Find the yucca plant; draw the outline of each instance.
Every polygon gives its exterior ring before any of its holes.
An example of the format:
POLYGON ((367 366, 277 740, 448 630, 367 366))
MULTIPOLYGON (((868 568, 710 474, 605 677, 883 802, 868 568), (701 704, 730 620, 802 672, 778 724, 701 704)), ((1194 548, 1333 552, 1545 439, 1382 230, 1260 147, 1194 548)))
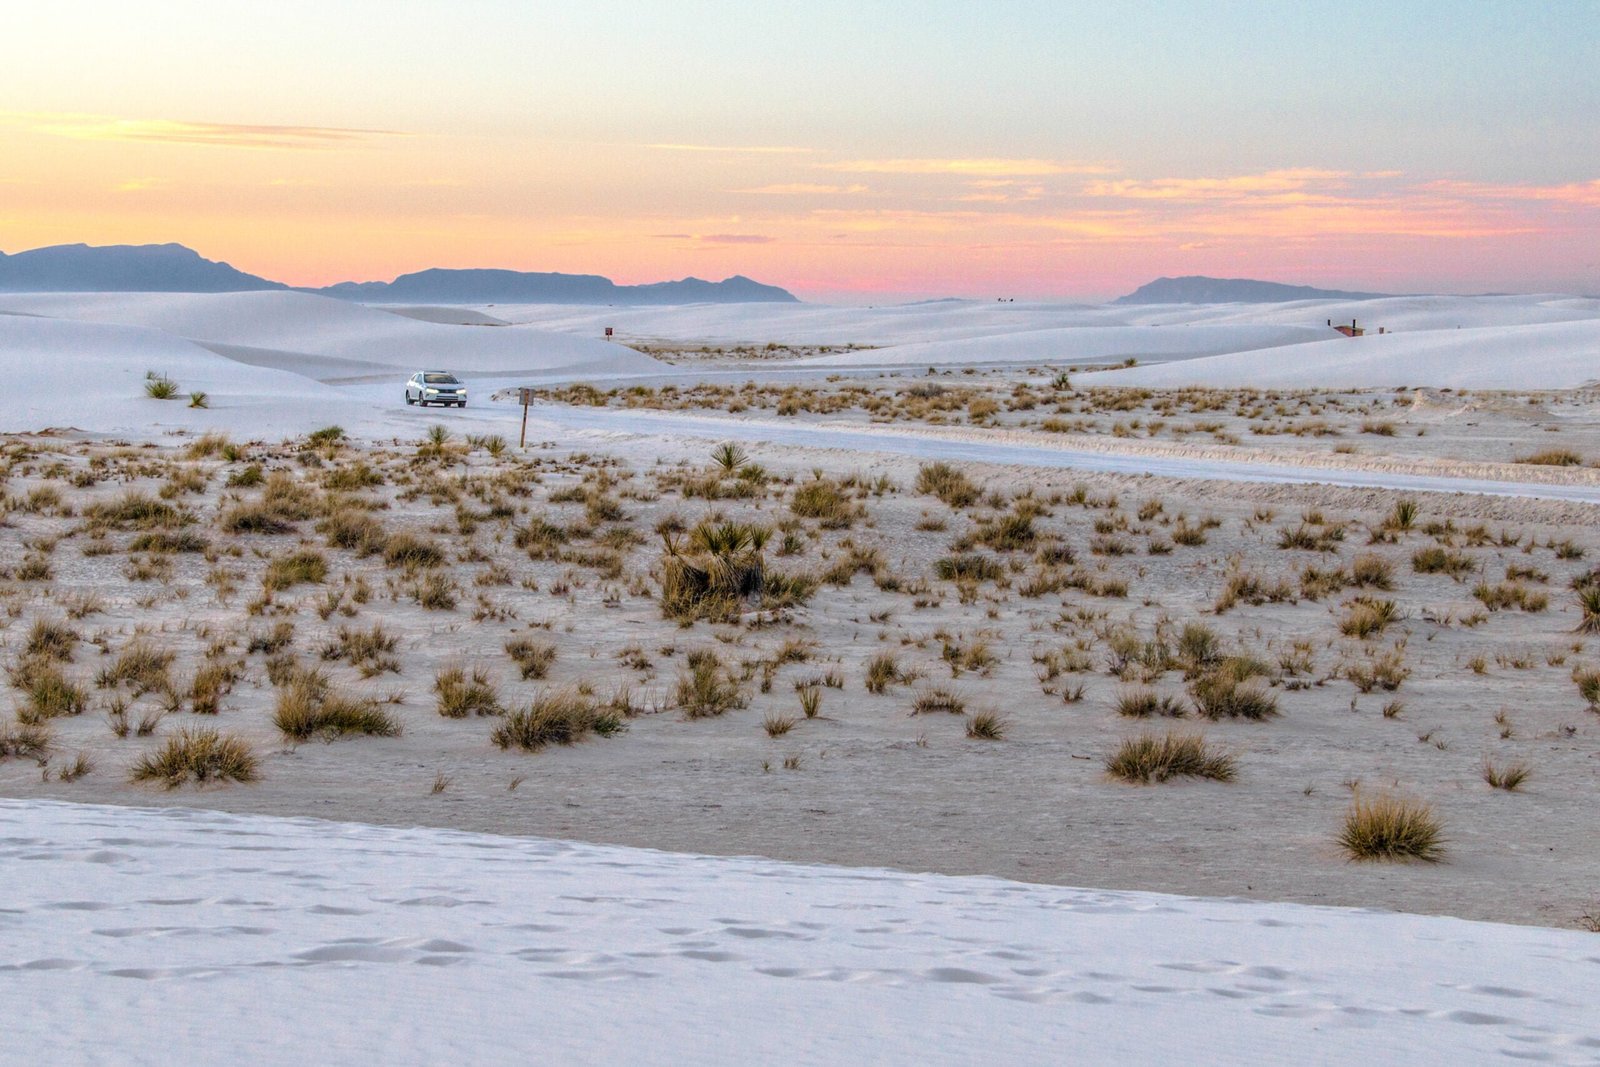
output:
POLYGON ((665 616, 687 622, 700 618, 723 619, 737 613, 738 605, 747 598, 760 596, 765 582, 764 547, 771 533, 767 528, 742 522, 700 523, 685 536, 669 531, 663 533, 663 554, 661 558, 662 611, 665 616))
POLYGON ((747 461, 748 457, 744 449, 734 442, 724 442, 717 445, 711 452, 711 457, 715 466, 730 474, 734 473, 747 461))
POLYGON ((1600 584, 1590 584, 1579 588, 1577 595, 1582 617, 1575 632, 1586 634, 1600 633, 1600 584))

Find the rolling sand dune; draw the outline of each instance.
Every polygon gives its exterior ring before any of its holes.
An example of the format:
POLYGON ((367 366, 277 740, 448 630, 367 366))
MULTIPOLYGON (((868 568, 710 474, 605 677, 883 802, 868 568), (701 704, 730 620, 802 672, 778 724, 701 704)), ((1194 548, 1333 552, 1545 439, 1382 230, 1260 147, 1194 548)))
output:
POLYGON ((0 314, 0 354, 26 384, 0 406, 0 432, 12 433, 54 428, 73 428, 100 433, 137 433, 145 437, 171 430, 226 430, 265 433, 336 422, 350 410, 347 399, 330 387, 289 371, 238 363, 190 341, 153 329, 0 314), (155 401, 144 396, 145 375, 153 371, 180 383, 182 399, 155 401), (207 393, 209 409, 189 408, 187 394, 193 390, 207 393))
POLYGON ((1572 389, 1600 381, 1600 318, 1569 322, 1427 331, 1355 338, 1336 338, 1284 352, 1239 352, 1196 360, 1097 373, 1083 384, 1150 387, 1371 388, 1417 387, 1491 389, 1572 389))
POLYGON ((943 340, 822 356, 804 361, 809 366, 903 366, 1029 362, 1059 365, 1076 362, 1136 359, 1181 359, 1302 344, 1325 339, 1325 328, 1247 324, 1158 327, 1136 326, 1102 326, 1042 329, 1020 333, 943 340))
POLYGON ((84 321, 143 327, 187 339, 227 355, 254 354, 249 361, 321 380, 401 377, 423 367, 444 366, 466 376, 647 373, 662 365, 621 345, 534 330, 472 329, 426 321, 329 298, 291 292, 246 292, 221 294, 71 294, 11 295, 0 297, 0 310, 84 321))

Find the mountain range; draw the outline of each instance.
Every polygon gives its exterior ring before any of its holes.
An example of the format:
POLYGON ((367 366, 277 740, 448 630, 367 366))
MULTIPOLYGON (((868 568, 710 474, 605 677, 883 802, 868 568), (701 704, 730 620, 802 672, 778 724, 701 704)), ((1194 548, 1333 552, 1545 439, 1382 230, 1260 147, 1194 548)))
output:
MULTIPOLYGON (((490 303, 495 302, 651 305, 701 303, 798 302, 788 291, 737 275, 717 283, 694 278, 640 285, 618 285, 603 276, 482 269, 435 269, 403 275, 391 282, 345 282, 321 288, 303 288, 299 291, 368 302, 490 303)), ((0 251, 0 292, 93 292, 122 291, 211 293, 256 290, 286 290, 295 287, 237 270, 229 264, 208 260, 181 244, 96 247, 74 244, 41 248, 9 255, 0 251)))
POLYGON ((1121 305, 1144 304, 1275 303, 1321 299, 1360 300, 1380 298, 1390 294, 1332 290, 1247 279, 1222 279, 1203 276, 1186 276, 1173 278, 1161 277, 1112 302, 1121 305))

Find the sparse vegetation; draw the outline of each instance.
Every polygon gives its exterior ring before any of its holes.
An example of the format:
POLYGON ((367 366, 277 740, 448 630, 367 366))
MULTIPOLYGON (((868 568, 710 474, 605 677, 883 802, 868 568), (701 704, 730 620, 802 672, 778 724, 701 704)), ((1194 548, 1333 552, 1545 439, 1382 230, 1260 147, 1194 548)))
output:
POLYGON ((1146 733, 1126 740, 1105 760, 1106 771, 1113 777, 1132 783, 1164 782, 1177 777, 1196 777, 1223 782, 1232 782, 1237 776, 1236 760, 1232 755, 1214 749, 1201 735, 1171 733, 1160 735, 1146 733))
POLYGON ((140 758, 130 771, 130 779, 135 782, 157 781, 172 790, 190 781, 200 784, 212 782, 250 783, 258 778, 258 760, 248 743, 237 737, 209 729, 185 729, 169 737, 159 749, 140 758))
POLYGON ((1338 842, 1350 858, 1356 860, 1397 860, 1412 859, 1435 863, 1444 857, 1443 827, 1429 805, 1386 794, 1367 799, 1358 794, 1347 813, 1338 842))

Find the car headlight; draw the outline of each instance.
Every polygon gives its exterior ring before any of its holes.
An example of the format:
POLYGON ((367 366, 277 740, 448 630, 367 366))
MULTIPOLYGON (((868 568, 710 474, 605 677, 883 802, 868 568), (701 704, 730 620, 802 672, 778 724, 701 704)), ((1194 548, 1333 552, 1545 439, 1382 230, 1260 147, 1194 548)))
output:
POLYGON ((434 394, 438 393, 439 389, 432 387, 427 387, 425 390, 426 393, 434 394))

